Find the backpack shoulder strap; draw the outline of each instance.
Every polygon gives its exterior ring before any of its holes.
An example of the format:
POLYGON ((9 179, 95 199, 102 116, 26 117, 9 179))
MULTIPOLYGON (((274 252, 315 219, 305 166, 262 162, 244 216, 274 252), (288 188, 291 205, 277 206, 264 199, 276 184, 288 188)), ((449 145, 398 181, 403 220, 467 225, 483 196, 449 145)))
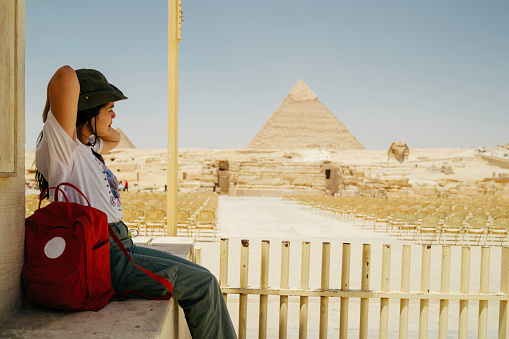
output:
MULTIPOLYGON (((110 235, 126 257, 138 268, 152 278, 164 285, 171 293, 165 295, 161 297, 153 298, 149 297, 147 298, 162 300, 170 299, 173 292, 173 286, 169 280, 161 276, 147 270, 141 267, 134 262, 129 254, 118 237, 110 226, 108 224, 109 233, 110 235)), ((139 292, 135 291, 125 291, 128 292, 134 292, 146 297, 148 297, 139 292)))

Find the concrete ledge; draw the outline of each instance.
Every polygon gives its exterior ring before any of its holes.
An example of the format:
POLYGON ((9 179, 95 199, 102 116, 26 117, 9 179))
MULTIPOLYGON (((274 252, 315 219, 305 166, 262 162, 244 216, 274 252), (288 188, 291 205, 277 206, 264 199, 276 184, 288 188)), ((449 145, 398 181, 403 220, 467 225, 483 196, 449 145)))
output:
POLYGON ((142 299, 130 299, 123 301, 112 301, 104 308, 97 312, 74 312, 50 310, 38 308, 29 308, 15 314, 0 330, 0 338, 36 338, 40 339, 79 338, 138 338, 142 339, 155 338, 177 338, 176 333, 168 333, 175 329, 170 326, 164 326, 166 322, 171 323, 176 316, 175 299, 165 301, 157 301, 142 299))
MULTIPOLYGON (((78 312, 51 310, 32 307, 22 310, 7 320, 0 328, 0 338, 35 338, 39 339, 82 338, 121 338, 125 339, 174 338, 191 338, 182 311, 174 298, 169 300, 159 301, 136 298, 132 298, 124 301, 113 300, 104 308, 97 312, 86 311, 78 312)), ((133 240, 138 245, 154 246, 154 248, 165 251, 189 260, 193 258, 193 240, 189 238, 147 237, 138 237, 133 240)))

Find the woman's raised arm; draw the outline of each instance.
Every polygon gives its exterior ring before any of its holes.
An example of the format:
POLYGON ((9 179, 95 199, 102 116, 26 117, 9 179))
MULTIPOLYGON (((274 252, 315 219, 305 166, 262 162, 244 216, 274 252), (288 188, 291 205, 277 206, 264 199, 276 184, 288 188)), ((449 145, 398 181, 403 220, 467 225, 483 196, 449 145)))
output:
POLYGON ((45 109, 43 115, 43 120, 46 120, 48 109, 50 108, 56 119, 69 136, 72 138, 76 125, 76 123, 80 85, 75 71, 69 66, 63 66, 57 70, 51 79, 48 85, 48 97, 45 109))

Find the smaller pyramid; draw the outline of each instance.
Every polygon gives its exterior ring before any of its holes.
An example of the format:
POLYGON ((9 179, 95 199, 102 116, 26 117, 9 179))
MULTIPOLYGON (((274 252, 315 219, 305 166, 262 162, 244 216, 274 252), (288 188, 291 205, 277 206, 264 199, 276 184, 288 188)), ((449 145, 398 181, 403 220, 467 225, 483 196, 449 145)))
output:
POLYGON ((365 149, 361 143, 350 132, 333 113, 328 110, 319 100, 317 96, 304 82, 299 80, 283 101, 279 107, 260 130, 247 147, 255 149, 318 149, 325 148, 343 150, 356 150, 365 149))
POLYGON ((120 128, 117 128, 116 131, 120 133, 121 137, 121 139, 118 145, 117 144, 117 148, 137 148, 123 132, 120 128))

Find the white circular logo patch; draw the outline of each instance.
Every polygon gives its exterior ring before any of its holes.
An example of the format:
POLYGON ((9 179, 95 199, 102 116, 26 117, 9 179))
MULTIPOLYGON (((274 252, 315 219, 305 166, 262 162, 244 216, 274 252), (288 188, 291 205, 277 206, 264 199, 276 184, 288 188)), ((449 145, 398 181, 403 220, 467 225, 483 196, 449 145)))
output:
POLYGON ((66 245, 66 243, 64 239, 60 237, 54 237, 45 244, 44 251, 45 254, 48 258, 53 259, 57 258, 61 256, 65 249, 66 245))

